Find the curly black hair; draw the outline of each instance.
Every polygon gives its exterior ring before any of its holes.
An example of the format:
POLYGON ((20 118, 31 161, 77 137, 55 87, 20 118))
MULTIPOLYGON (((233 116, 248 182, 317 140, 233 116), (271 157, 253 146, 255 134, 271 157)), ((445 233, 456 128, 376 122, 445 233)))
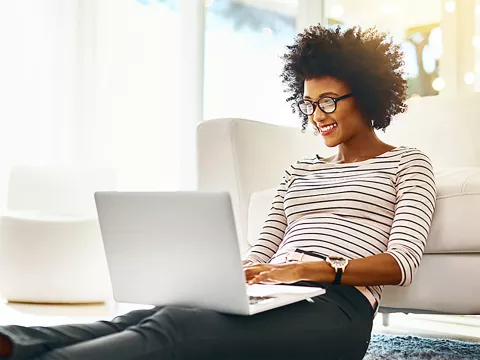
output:
MULTIPOLYGON (((403 53, 399 45, 394 43, 388 35, 373 28, 363 29, 357 26, 342 31, 340 27, 332 29, 320 25, 310 27, 296 37, 293 45, 287 46, 287 51, 282 57, 284 67, 281 75, 283 83, 287 85, 286 92, 292 94, 287 98, 287 102, 292 102, 292 110, 296 112, 297 103, 303 96, 305 80, 328 75, 343 81, 350 87, 355 96, 356 102, 365 116, 370 120, 373 128, 385 130, 390 123, 393 116, 406 111, 407 83, 404 74, 404 67, 403 53)), ((303 117, 303 129, 308 125, 308 119, 303 117)))

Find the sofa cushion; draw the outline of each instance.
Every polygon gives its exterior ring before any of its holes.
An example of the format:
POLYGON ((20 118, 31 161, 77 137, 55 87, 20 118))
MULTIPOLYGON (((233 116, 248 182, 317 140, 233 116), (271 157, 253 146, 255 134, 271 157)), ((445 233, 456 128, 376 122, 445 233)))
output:
POLYGON ((249 203, 248 210, 248 215, 247 238, 249 245, 253 246, 257 240, 270 210, 273 199, 276 194, 276 188, 271 188, 265 190, 252 193, 249 203))
MULTIPOLYGON (((436 208, 425 253, 435 254, 458 252, 480 252, 480 222, 479 218, 480 208, 480 167, 467 167, 465 168, 447 168, 436 171, 437 195, 436 208)), ((247 238, 250 245, 255 244, 267 216, 276 191, 274 188, 252 193, 249 204, 247 238)))
POLYGON ((435 212, 426 249, 426 253, 471 252, 480 252, 480 223, 479 219, 480 207, 480 168, 474 168, 454 168, 441 170, 436 172, 437 192, 437 199, 435 212))

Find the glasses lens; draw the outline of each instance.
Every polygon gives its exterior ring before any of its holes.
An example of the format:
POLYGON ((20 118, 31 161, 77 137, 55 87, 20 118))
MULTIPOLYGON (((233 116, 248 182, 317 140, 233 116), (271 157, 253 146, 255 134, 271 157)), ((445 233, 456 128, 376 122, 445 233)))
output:
POLYGON ((303 114, 308 115, 312 115, 314 112, 314 107, 312 103, 309 101, 303 100, 298 103, 298 105, 300 110, 303 114))
POLYGON ((335 111, 335 103, 333 99, 329 97, 326 97, 319 100, 319 105, 322 110, 327 113, 331 113, 335 111))

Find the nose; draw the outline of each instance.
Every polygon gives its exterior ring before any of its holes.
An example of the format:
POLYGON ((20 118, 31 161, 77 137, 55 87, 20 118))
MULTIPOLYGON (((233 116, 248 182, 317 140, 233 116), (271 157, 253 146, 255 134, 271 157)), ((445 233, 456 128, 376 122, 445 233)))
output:
POLYGON ((326 115, 317 105, 313 114, 313 119, 316 123, 320 122, 326 118, 326 115))

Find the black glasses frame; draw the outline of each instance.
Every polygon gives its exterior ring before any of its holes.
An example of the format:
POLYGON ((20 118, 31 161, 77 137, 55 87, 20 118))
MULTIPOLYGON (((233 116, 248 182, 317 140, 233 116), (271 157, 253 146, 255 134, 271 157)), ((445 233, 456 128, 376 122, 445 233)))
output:
POLYGON ((342 100, 353 96, 353 93, 349 93, 347 94, 336 98, 329 96, 324 96, 320 97, 317 101, 307 100, 303 99, 297 102, 297 105, 301 113, 307 116, 309 116, 313 115, 317 107, 323 112, 326 114, 330 114, 336 111, 337 107, 337 102, 341 101, 342 100), (324 99, 330 99, 334 102, 334 107, 332 111, 327 111, 323 109, 320 105, 320 101, 324 99), (306 113, 301 109, 300 105, 301 103, 305 103, 308 102, 312 104, 313 106, 313 111, 310 113, 306 113))

